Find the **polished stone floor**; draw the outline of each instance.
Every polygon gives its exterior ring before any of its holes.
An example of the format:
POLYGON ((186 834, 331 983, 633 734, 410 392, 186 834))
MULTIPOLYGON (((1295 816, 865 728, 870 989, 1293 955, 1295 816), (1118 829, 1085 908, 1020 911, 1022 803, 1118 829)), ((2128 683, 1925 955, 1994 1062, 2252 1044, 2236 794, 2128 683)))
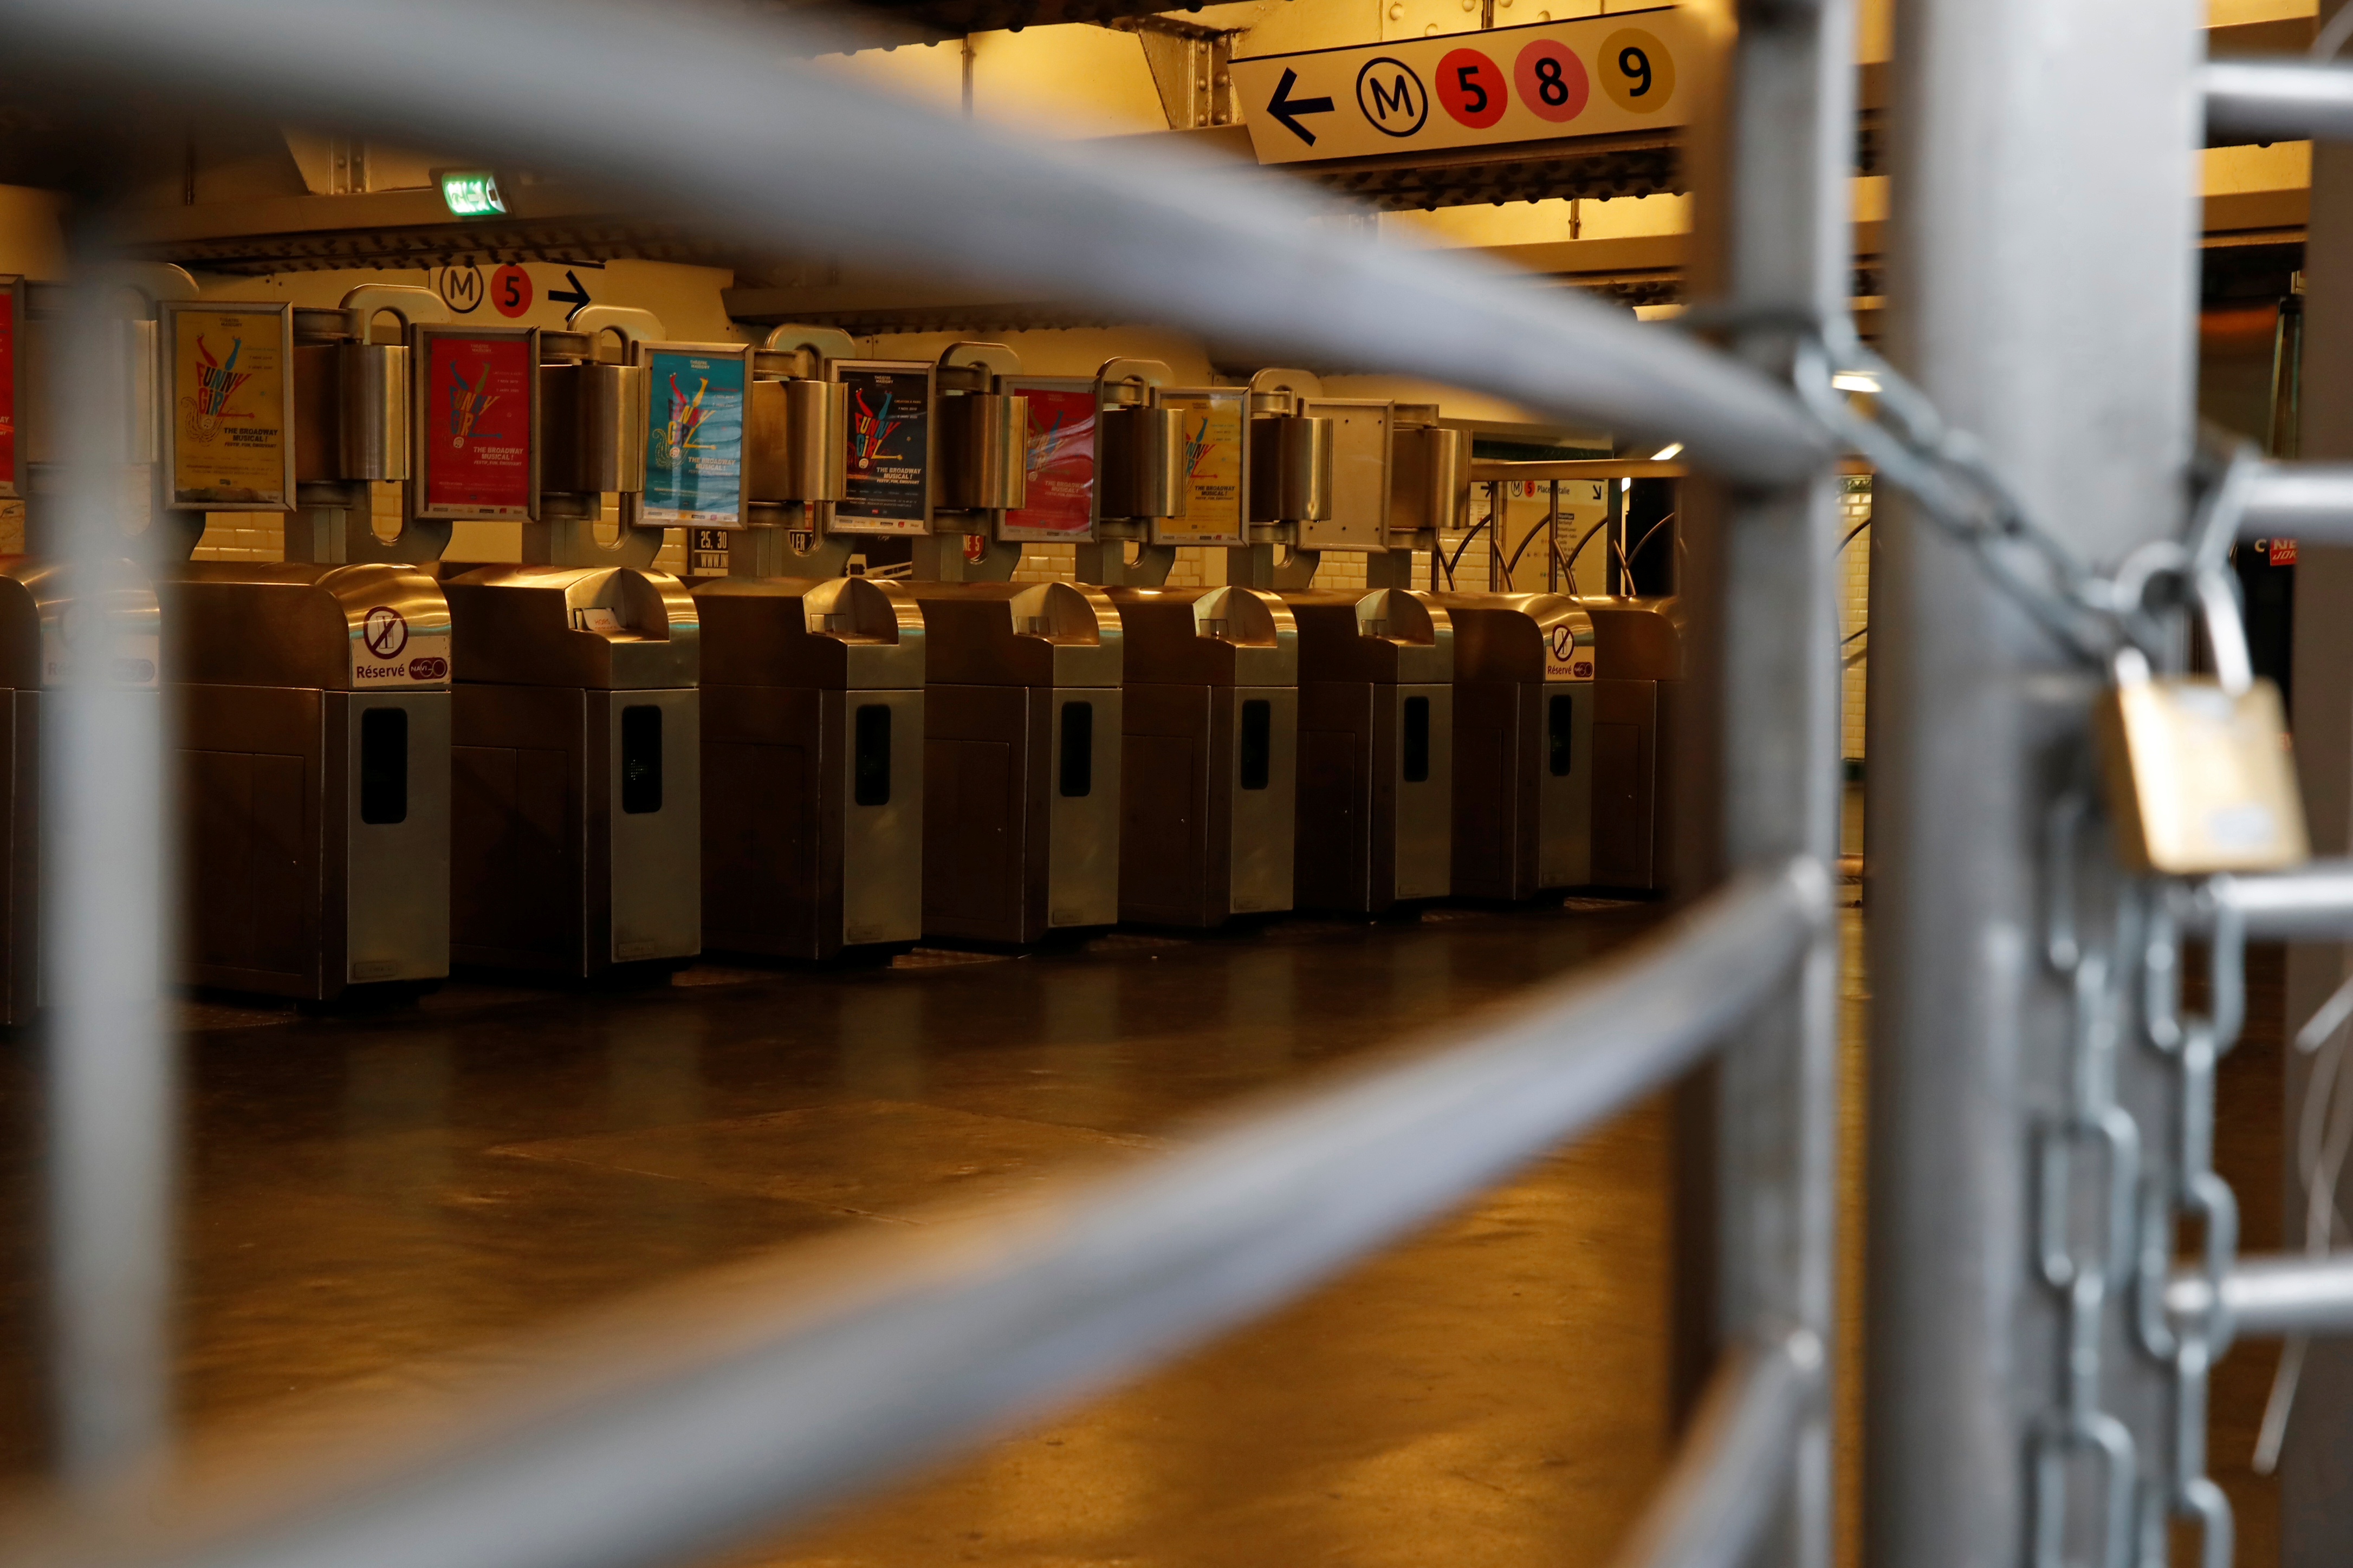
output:
MULTIPOLYGON (((1187 941, 1124 933, 1018 959, 922 952, 891 968, 776 973, 702 965, 664 990, 580 994, 455 984, 407 1013, 325 1019, 221 1000, 189 1007, 180 1394, 191 1426, 218 1432, 342 1386, 431 1390, 463 1381, 477 1352, 642 1286, 799 1238, 859 1227, 920 1226, 937 1202, 1015 1204, 1050 1171, 1137 1159, 1186 1137, 1187 1118, 1351 1056, 1450 1026, 1637 935, 1657 918, 1649 906, 1599 903, 1535 911, 1434 910, 1418 922, 1293 922, 1248 935, 1187 941)), ((1653 1101, 1281 1313, 1103 1399, 742 1559, 761 1564, 1494 1563, 1598 1561, 1623 1531, 1666 1456, 1667 1114, 1653 1101)), ((18 1224, 0 1369, 0 1457, 21 1474, 40 1458, 27 1224, 18 1224)), ((30 1041, 19 1042, 0 1110, 30 1134, 30 1041)), ((16 1137, 7 1193, 28 1220, 28 1136, 16 1137)))

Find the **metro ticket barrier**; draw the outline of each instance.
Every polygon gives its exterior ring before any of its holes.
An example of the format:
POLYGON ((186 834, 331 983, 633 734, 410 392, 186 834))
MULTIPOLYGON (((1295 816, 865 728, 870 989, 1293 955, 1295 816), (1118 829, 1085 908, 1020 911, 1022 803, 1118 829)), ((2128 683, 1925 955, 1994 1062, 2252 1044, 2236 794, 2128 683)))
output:
POLYGON ((1377 589, 1368 594, 1307 590, 1283 595, 1298 630, 1300 719, 1294 898, 1298 907, 1376 915, 1401 902, 1443 897, 1451 891, 1453 631, 1447 612, 1426 596, 1405 589, 1377 589))
POLYGON ((384 564, 186 563, 160 578, 185 836, 185 972, 195 984, 329 1002, 361 984, 431 982, 448 974, 450 951, 450 618, 439 587, 416 570, 384 564))
POLYGON ((1052 930, 1111 924, 1119 918, 1123 635, 1120 615, 1101 589, 1066 584, 935 584, 917 581, 893 587, 920 605, 925 632, 923 931, 931 936, 1013 943, 1035 942, 1052 930))
POLYGON ((747 575, 705 580, 692 589, 702 636, 703 937, 712 950, 812 960, 831 958, 849 946, 914 942, 923 931, 924 621, 913 599, 860 578, 764 579, 747 575))
POLYGON ((369 485, 407 475, 406 348, 369 342, 375 317, 388 310, 406 327, 442 313, 438 299, 420 289, 357 289, 337 310, 240 301, 166 301, 163 306, 163 501, 192 548, 206 510, 277 510, 285 520, 286 563, 174 562, 158 576, 186 843, 185 973, 195 984, 330 1002, 362 985, 431 983, 448 974, 449 955, 450 621, 439 586, 405 560, 431 559, 440 542, 418 531, 380 541, 370 524, 369 485))
POLYGON ((1592 743, 1593 809, 1591 881, 1599 886, 1641 890, 1664 890, 1672 875, 1675 755, 1683 697, 1682 616, 1676 599, 1584 601, 1595 636, 1594 716, 1592 743))
POLYGON ((1121 616, 1124 673, 1118 912, 1124 921, 1194 928, 1215 927, 1235 916, 1287 911, 1293 904, 1299 705, 1297 635, 1290 610, 1277 595, 1244 587, 1114 588, 1105 591, 1121 616))
POLYGON ((1587 604, 1559 594, 1463 594, 1435 595, 1454 629, 1453 805, 1452 892, 1454 896, 1514 901, 1594 882, 1595 797, 1596 635, 1587 604))
POLYGON ((701 950, 701 781, 698 615, 683 584, 650 568, 661 531, 636 524, 630 500, 613 544, 596 538, 604 497, 641 493, 646 471, 648 368, 638 348, 661 337, 659 322, 644 313, 592 307, 575 317, 575 333, 513 328, 421 326, 412 329, 418 455, 409 509, 411 517, 512 517, 522 524, 523 565, 480 567, 444 583, 460 651, 453 703, 452 958, 460 963, 593 979, 620 965, 678 962, 701 950), (606 330, 620 332, 632 363, 607 363, 596 352, 606 330))

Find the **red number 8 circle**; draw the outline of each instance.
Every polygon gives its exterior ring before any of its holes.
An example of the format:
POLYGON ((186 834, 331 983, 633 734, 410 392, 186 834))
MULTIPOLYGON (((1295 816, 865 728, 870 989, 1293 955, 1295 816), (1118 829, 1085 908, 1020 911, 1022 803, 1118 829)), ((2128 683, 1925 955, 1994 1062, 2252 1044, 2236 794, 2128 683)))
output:
POLYGON ((1524 105, 1541 118, 1555 122, 1569 121, 1580 114, 1588 102, 1590 88, 1588 75, 1577 56, 1556 39, 1542 38, 1530 42, 1516 58, 1513 77, 1524 105))
POLYGON ((1456 48, 1444 56, 1438 68, 1438 98, 1451 118, 1467 127, 1484 130, 1499 121, 1508 106, 1509 96, 1501 69, 1489 57, 1474 49, 1456 48))

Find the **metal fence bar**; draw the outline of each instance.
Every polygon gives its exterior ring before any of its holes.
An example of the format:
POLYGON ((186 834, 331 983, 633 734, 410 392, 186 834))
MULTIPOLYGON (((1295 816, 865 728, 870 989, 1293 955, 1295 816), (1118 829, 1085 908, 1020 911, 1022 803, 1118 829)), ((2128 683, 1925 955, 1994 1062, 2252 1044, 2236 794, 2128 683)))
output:
POLYGON ((2241 918, 2249 939, 2281 941, 2327 941, 2353 939, 2353 860, 2318 860, 2298 870, 2273 875, 2242 875, 2214 878, 2209 885, 2210 900, 2193 900, 2189 906, 2189 923, 2196 929, 2210 929, 2215 910, 2225 907, 2241 918))
POLYGON ((2238 531, 2242 539, 2284 535, 2321 543, 2353 543, 2353 463, 2264 463, 2255 469, 2249 483, 2238 531))
POLYGON ((2208 62, 2200 74, 2210 138, 2234 135, 2252 140, 2353 139, 2353 68, 2297 57, 2283 57, 2274 59, 2233 59, 2208 62))
POLYGON ((115 639, 121 628, 105 586, 121 578, 123 558, 144 542, 123 530, 125 432, 137 428, 131 383, 144 340, 132 336, 99 266, 86 266, 64 326, 68 351, 54 361, 72 417, 60 422, 68 485, 61 501, 62 541, 82 613, 70 636, 69 679, 41 710, 47 741, 41 799, 52 833, 45 851, 46 996, 55 1008, 47 1024, 47 1169, 54 1425, 59 1470, 69 1487, 100 1489, 155 1454, 165 1440, 171 1406, 176 1080, 160 1008, 160 981, 170 889, 164 816, 162 714, 157 694, 116 684, 115 639))
MULTIPOLYGON (((1901 498, 1893 498, 1873 541, 1870 801, 1872 1018, 1865 1561, 1889 1568, 1983 1568, 2063 1537, 2066 1561, 2122 1563, 2132 1557, 2131 1487, 2154 1483, 2168 1397, 2161 1366, 2125 1347, 2122 1291, 2094 1292, 2114 1267, 2093 1257, 2067 1296, 2031 1271, 2038 1240, 2026 1158, 2040 1126, 2107 1087, 2075 1047, 2076 991, 2046 959, 2046 824, 2074 777, 2094 686, 2034 622, 1901 498), (2124 1505, 2084 1509, 2089 1488, 2124 1505), (2108 1464, 2084 1458, 2105 1437, 2108 1464)), ((1893 131, 1889 356, 1955 426, 1969 430, 2029 510, 2104 571, 2147 541, 2179 535, 2193 408, 2196 21, 2193 0, 1901 0, 1893 131), (2102 308, 2089 312, 2048 288, 2052 267, 2104 278, 2102 308), (2069 56, 2067 90, 2056 91, 2052 38, 2099 39, 2069 56)), ((2113 1111, 2159 1128, 2168 1095, 2153 1053, 2116 1051, 2113 1111)), ((2147 1178, 2163 1184, 2164 1137, 2151 1132, 2147 1178)), ((2129 1237, 2065 1240, 2126 1253, 2129 1237)))
POLYGON ((228 1568, 640 1568, 720 1548, 1118 1376, 1263 1310, 1489 1184, 1680 1071, 1778 984, 1828 917, 1831 887, 1823 867, 1801 861, 1737 879, 1659 935, 1556 986, 1467 1044, 1346 1075, 1342 1083, 1254 1115, 1139 1173, 1072 1189, 1035 1214, 849 1248, 861 1263, 828 1273, 805 1246, 765 1269, 695 1291, 666 1310, 638 1306, 604 1332, 577 1334, 551 1371, 469 1397, 425 1435, 402 1440, 376 1405, 355 1454, 290 1467, 281 1445, 227 1481, 137 1501, 12 1544, 10 1562, 228 1568))
POLYGON ((1738 1568, 1748 1563, 1779 1506, 1801 1454, 1793 1437, 1820 1412, 1824 1381, 1824 1346, 1808 1331, 1801 1331, 1762 1351, 1734 1349, 1718 1363, 1671 1471, 1615 1560, 1616 1568, 1738 1568))
POLYGON ((1750 480, 1788 480, 1811 470, 1832 443, 1785 389, 1704 348, 1502 267, 1363 242, 1314 217, 1354 213, 1290 187, 1276 191, 1192 157, 1022 143, 779 58, 802 35, 689 7, 621 7, 586 0, 0 0, 13 60, 114 85, 195 98, 366 132, 470 145, 538 167, 587 171, 633 191, 632 204, 654 214, 685 211, 745 240, 830 251, 902 271, 927 265, 1239 340, 1280 355, 1428 375, 1635 435, 1683 440, 1695 467, 1750 480))
MULTIPOLYGON (((2353 1335, 2353 1252, 2316 1257, 2287 1255, 2242 1257, 2223 1280, 2221 1294, 2235 1336, 2263 1338, 2295 1334, 2353 1335)), ((2211 1288, 2198 1273, 2182 1273, 2169 1281, 2165 1291, 2165 1308, 2176 1319, 2194 1319, 2207 1310, 2211 1288)))
MULTIPOLYGON (((1835 460, 1826 456, 1800 483, 1709 498, 1719 522, 1712 558, 1721 574, 1713 644, 1719 673, 1723 842, 1728 864, 1751 868, 1801 855, 1829 865, 1837 852, 1841 790, 1839 606, 1835 574, 1840 483, 1835 460)), ((1802 1342, 1821 1363, 1834 1336, 1839 934, 1827 926, 1817 932, 1790 985, 1746 1023, 1726 1048, 1717 1079, 1718 1337, 1726 1345, 1802 1342)), ((1722 165, 1707 182, 1721 238, 1713 287, 1734 319, 1842 321, 1853 285, 1850 197, 1855 100, 1853 0, 1817 0, 1813 5, 1744 6, 1719 120, 1722 165)), ((1827 1402, 1814 1399, 1796 1410, 1779 1494, 1748 1501, 1772 1527, 1757 1560, 1782 1568, 1828 1568, 1832 1554, 1831 1434, 1827 1402)), ((1732 351, 1771 374, 1817 374, 1784 325, 1734 333, 1732 351)))

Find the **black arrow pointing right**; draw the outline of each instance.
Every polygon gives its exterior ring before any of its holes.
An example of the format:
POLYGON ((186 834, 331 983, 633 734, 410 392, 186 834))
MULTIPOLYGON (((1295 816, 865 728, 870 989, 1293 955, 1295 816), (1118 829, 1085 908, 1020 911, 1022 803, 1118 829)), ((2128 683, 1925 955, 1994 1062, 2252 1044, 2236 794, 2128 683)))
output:
POLYGON ((1267 108, 1271 116, 1308 144, 1313 145, 1316 140, 1315 134, 1302 123, 1296 116, 1332 112, 1335 108, 1334 100, 1328 96, 1296 99, 1288 96, 1297 81, 1296 70, 1286 67, 1267 108))

